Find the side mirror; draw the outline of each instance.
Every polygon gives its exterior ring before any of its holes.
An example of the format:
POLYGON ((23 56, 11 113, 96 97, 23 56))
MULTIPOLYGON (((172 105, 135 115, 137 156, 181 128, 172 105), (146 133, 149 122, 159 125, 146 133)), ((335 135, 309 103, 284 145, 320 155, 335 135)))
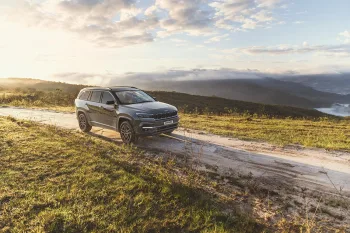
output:
POLYGON ((114 105, 115 103, 115 101, 107 101, 106 104, 109 105, 114 105))
POLYGON ((157 101, 157 98, 155 97, 151 97, 156 101, 157 101))

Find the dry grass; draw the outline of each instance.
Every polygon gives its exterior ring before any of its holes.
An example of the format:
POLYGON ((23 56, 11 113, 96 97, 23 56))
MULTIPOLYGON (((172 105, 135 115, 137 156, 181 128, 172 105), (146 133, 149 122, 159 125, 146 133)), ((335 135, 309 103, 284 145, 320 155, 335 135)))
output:
MULTIPOLYGON (((173 160, 162 156, 157 158, 132 147, 126 147, 85 134, 70 131, 50 126, 44 126, 32 122, 0 117, 0 163, 2 167, 0 171, 0 232, 24 232, 28 231, 45 232, 222 232, 321 232, 325 229, 337 229, 332 227, 328 228, 306 218, 301 214, 291 219, 283 206, 292 202, 273 190, 271 190, 252 176, 243 176, 234 173, 223 176, 217 173, 212 175, 195 171, 187 164, 179 164, 173 160), (243 212, 238 210, 243 208, 243 212)), ((326 208, 342 208, 349 203, 329 200, 326 208)))
POLYGON ((0 118, 0 162, 1 166, 0 175, 0 232, 160 232, 255 232, 263 228, 252 219, 239 215, 233 216, 222 211, 220 200, 204 190, 197 184, 201 183, 200 178, 195 182, 186 175, 187 170, 183 172, 181 178, 178 177, 174 168, 146 157, 139 150, 132 147, 119 146, 112 142, 108 142, 94 137, 49 126, 43 126, 27 121, 19 121, 13 118, 0 118))
POLYGON ((325 148, 331 150, 341 150, 350 151, 350 120, 342 120, 322 118, 317 120, 291 119, 272 119, 259 117, 241 116, 213 116, 203 115, 181 114, 181 126, 187 128, 202 130, 215 134, 238 138, 245 140, 256 140, 263 141, 279 145, 297 144, 309 147, 325 148))

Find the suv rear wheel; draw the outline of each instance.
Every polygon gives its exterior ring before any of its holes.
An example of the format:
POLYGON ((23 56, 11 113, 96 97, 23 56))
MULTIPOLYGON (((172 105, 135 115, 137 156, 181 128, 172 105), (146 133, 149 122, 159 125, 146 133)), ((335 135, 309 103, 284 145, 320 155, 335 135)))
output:
POLYGON ((137 137, 134 131, 132 126, 129 121, 125 121, 121 123, 120 128, 119 130, 122 141, 126 144, 135 143, 137 141, 137 137))
POLYGON ((80 113, 78 116, 79 125, 80 129, 84 132, 90 132, 92 128, 92 127, 88 122, 86 117, 84 113, 80 113))

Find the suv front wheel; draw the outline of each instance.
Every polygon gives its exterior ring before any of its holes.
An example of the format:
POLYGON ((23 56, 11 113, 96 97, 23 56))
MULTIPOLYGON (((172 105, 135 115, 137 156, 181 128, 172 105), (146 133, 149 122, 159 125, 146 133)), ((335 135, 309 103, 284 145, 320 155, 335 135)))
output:
POLYGON ((134 131, 132 126, 129 121, 125 121, 121 123, 120 128, 119 130, 122 141, 126 144, 135 143, 137 141, 137 137, 134 131))

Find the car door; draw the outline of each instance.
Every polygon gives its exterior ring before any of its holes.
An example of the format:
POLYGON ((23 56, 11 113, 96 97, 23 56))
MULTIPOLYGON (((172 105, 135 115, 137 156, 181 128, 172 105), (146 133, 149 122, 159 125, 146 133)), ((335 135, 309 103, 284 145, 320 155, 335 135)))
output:
POLYGON ((99 118, 99 122, 105 126, 113 128, 116 128, 117 115, 116 112, 116 101, 112 94, 110 92, 106 91, 105 90, 102 94, 100 106, 99 118))
POLYGON ((100 104, 101 99, 102 91, 92 91, 88 102, 87 103, 89 117, 92 124, 95 125, 99 123, 100 108, 101 102, 100 104))

